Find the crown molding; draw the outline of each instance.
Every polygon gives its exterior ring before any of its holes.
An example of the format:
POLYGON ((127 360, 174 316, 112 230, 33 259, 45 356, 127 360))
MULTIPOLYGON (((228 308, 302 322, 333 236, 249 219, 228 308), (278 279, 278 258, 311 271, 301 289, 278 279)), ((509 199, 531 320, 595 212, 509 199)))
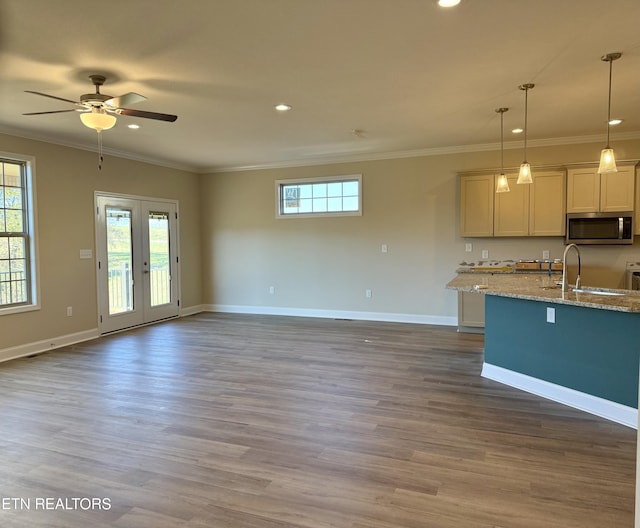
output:
MULTIPOLYGON (((242 165, 199 167, 163 159, 104 147, 103 152, 109 156, 200 174, 213 174, 231 172, 241 172, 257 170, 318 166, 345 163, 376 161, 408 158, 438 156, 499 150, 500 142, 490 143, 405 150, 374 153, 341 155, 329 155, 248 165, 242 165)), ((31 140, 92 152, 96 152, 95 145, 56 138, 17 128, 0 125, 0 133, 31 140)), ((605 135, 595 135, 553 138, 533 140, 528 139, 528 148, 603 142, 605 135)), ((640 131, 612 135, 612 141, 618 141, 640 139, 640 131)), ((504 144, 505 150, 522 148, 524 141, 513 141, 504 144)))
MULTIPOLYGON (((25 139, 32 140, 85 151, 93 152, 97 152, 96 146, 87 143, 83 143, 42 135, 21 129, 0 125, 0 134, 4 134, 25 139)), ((171 161, 105 147, 103 147, 103 153, 110 156, 164 167, 173 169, 186 171, 192 173, 199 173, 196 167, 183 164, 171 161)))
MULTIPOLYGON (((361 162, 444 155, 479 152, 500 150, 500 142, 431 148, 340 156, 328 156, 242 166, 234 166, 222 167, 216 166, 205 169, 199 169, 198 172, 204 174, 213 174, 227 172, 241 172, 255 170, 286 168, 326 165, 341 163, 361 162)), ((527 141, 529 148, 577 144, 595 143, 604 141, 605 135, 596 135, 552 138, 527 141)), ((612 141, 619 140, 629 140, 640 139, 640 131, 612 135, 612 141)), ((523 141, 505 142, 504 149, 518 149, 523 147, 523 141)))

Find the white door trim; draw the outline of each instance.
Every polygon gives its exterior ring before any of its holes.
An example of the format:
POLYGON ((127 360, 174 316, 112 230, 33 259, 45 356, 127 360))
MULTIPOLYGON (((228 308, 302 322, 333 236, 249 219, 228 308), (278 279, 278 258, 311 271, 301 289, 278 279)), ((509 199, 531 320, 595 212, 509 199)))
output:
MULTIPOLYGON (((95 219, 96 274, 98 325, 101 334, 117 331, 127 328, 147 324, 180 315, 180 299, 181 291, 180 268, 179 219, 178 200, 95 191, 94 195, 95 219), (133 236, 138 239, 133 241, 135 256, 140 262, 135 262, 133 271, 135 294, 140 301, 145 294, 148 298, 144 305, 141 301, 138 306, 134 306, 134 310, 125 314, 109 315, 108 288, 105 283, 107 260, 107 250, 104 238, 104 220, 101 216, 102 210, 107 205, 131 206, 133 212, 134 220, 140 228, 133 236), (147 210, 163 208, 163 205, 169 207, 168 212, 176 216, 170 220, 171 240, 171 304, 155 307, 151 307, 148 301, 149 289, 148 285, 143 288, 142 247, 143 241, 147 236, 142 228, 143 216, 147 210)), ((149 281, 149 274, 144 278, 149 281)))

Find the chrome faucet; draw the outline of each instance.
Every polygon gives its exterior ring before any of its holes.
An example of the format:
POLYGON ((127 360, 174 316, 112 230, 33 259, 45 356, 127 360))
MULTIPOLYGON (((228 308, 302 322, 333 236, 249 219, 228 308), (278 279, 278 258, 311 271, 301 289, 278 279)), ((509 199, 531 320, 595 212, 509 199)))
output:
POLYGON ((575 249, 578 259, 578 269, 576 281, 575 286, 575 290, 580 288, 581 262, 581 258, 579 249, 577 245, 572 243, 566 246, 563 255, 562 291, 564 293, 567 288, 567 269, 566 260, 568 252, 571 248, 575 249))

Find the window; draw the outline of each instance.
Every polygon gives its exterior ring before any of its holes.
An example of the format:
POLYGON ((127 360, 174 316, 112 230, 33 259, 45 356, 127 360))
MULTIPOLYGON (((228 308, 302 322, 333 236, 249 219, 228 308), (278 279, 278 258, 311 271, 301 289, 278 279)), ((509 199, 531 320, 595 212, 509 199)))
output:
POLYGON ((362 175, 354 175, 320 178, 310 178, 291 180, 276 180, 277 208, 277 217, 300 216, 334 216, 361 215, 361 197, 362 175))
POLYGON ((12 313, 38 308, 36 270, 35 234, 34 229, 35 224, 33 159, 0 153, 0 314, 12 313))

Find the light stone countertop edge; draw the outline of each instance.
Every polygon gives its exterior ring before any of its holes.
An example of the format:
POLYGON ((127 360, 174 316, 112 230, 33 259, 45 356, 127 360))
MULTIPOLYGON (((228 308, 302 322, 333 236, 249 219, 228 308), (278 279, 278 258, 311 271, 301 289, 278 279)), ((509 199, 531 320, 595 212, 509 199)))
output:
POLYGON ((572 291, 562 292, 560 287, 555 284, 560 278, 556 273, 550 277, 546 274, 534 273, 504 274, 506 273, 488 274, 460 273, 447 284, 445 288, 459 291, 514 298, 548 303, 561 304, 623 312, 640 313, 640 291, 607 289, 603 288, 590 288, 596 290, 625 293, 620 296, 611 296, 583 293, 576 293, 572 291))

